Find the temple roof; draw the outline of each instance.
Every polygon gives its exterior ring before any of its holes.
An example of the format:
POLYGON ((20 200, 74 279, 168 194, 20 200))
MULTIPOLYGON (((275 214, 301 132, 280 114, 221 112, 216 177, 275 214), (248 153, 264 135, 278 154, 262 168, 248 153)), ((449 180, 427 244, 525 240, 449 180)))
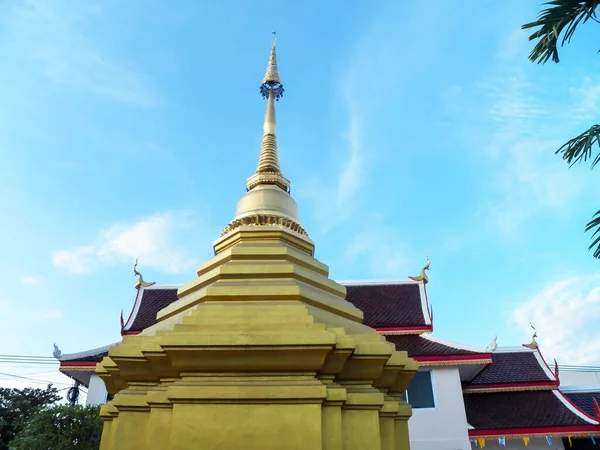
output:
POLYGON ((128 319, 123 328, 123 332, 139 332, 155 324, 158 312, 178 299, 177 294, 178 286, 165 286, 156 285, 139 289, 134 305, 133 309, 128 319))
MULTIPOLYGON (((373 328, 401 328, 409 330, 414 329, 424 331, 431 329, 431 321, 428 310, 425 292, 423 284, 409 280, 383 282, 372 281, 356 282, 339 282, 347 288, 347 295, 346 299, 364 313, 364 324, 373 328)), ((149 287, 140 287, 131 313, 123 328, 124 333, 137 333, 155 324, 157 313, 162 309, 177 300, 177 290, 179 286, 168 286, 154 285, 149 287)))
POLYGON ((422 335, 387 335, 386 340, 395 344, 397 349, 407 351, 409 356, 414 358, 436 356, 478 356, 489 359, 491 354, 484 349, 469 347, 440 340, 429 335, 424 334, 422 335))
POLYGON ((492 364, 487 366, 471 381, 470 386, 482 386, 526 383, 557 382, 556 378, 543 360, 539 351, 524 348, 517 350, 504 351, 500 349, 492 354, 492 364))
POLYGON ((596 385, 595 390, 590 390, 586 392, 567 392, 562 389, 564 395, 575 405, 581 410, 590 416, 595 418, 595 414, 594 397, 600 404, 600 387, 596 385))
POLYGON ((557 390, 546 390, 544 391, 507 392, 474 394, 464 395, 465 408, 468 422, 474 429, 470 431, 469 435, 485 435, 484 430, 501 430, 505 434, 510 434, 511 429, 516 433, 522 433, 524 428, 531 429, 545 429, 544 434, 553 434, 548 428, 572 427, 596 427, 598 423, 580 411, 572 404, 557 390))
POLYGON ((364 324, 373 328, 430 328, 432 324, 427 305, 427 300, 423 283, 406 280, 393 282, 339 282, 347 288, 347 295, 346 299, 364 313, 364 324))

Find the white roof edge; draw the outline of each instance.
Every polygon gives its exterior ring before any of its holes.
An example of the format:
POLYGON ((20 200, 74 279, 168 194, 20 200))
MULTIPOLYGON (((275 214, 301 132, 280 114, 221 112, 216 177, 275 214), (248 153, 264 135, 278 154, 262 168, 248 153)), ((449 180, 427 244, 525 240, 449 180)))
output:
POLYGON ((499 347, 493 352, 496 353, 520 353, 518 352, 529 353, 537 351, 535 350, 520 346, 508 346, 504 347, 499 347))
POLYGON ((127 320, 123 327, 123 331, 129 330, 135 319, 139 311, 144 290, 148 288, 141 287, 137 290, 132 311, 131 311, 127 320))
POLYGON ((554 394, 568 409, 579 417, 589 423, 595 425, 599 425, 600 423, 597 421, 592 419, 573 405, 559 390, 551 390, 554 394))
POLYGON ((422 311, 424 319, 426 325, 432 325, 431 315, 428 307, 427 294, 426 296, 425 284, 419 282, 419 287, 421 303, 422 311))
POLYGON ((596 392, 600 395, 600 385, 589 385, 585 386, 583 385, 579 386, 577 385, 563 386, 561 385, 559 389, 564 393, 592 393, 596 392))
POLYGON ((392 285, 415 284, 423 284, 420 282, 416 281, 406 278, 408 279, 384 280, 332 280, 337 283, 346 286, 350 286, 373 285, 387 285, 394 284, 392 285))
POLYGON ((487 348, 470 346, 459 344, 446 340, 435 337, 430 334, 422 334, 421 337, 434 342, 444 345, 463 350, 470 351, 478 353, 492 353, 486 349, 487 348))
POLYGON ((535 357, 547 376, 553 381, 557 381, 557 379, 554 373, 552 372, 547 364, 539 351, 535 351, 537 352, 534 352, 535 357))
POLYGON ((112 346, 116 345, 121 342, 116 342, 102 347, 91 349, 84 351, 75 353, 67 354, 62 354, 59 359, 59 361, 77 360, 78 359, 99 354, 108 351, 112 346))

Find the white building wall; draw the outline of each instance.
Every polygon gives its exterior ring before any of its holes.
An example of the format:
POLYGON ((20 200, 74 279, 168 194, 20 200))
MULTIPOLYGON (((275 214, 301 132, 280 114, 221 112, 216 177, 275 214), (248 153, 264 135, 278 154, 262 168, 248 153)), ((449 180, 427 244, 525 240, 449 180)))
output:
POLYGON ((470 450, 471 446, 467 431, 468 426, 466 416, 459 372, 456 367, 444 367, 440 368, 433 368, 432 375, 435 402, 436 406, 434 409, 413 409, 413 415, 409 421, 409 427, 411 450, 470 450))
POLYGON ((86 402, 86 405, 102 405, 106 403, 107 395, 107 391, 104 384, 103 380, 97 375, 93 373, 90 378, 86 402))
MULTIPOLYGON (((564 450, 565 448, 561 438, 553 438, 552 445, 549 445, 546 439, 542 438, 543 439, 531 439, 529 444, 526 448, 522 439, 506 439, 504 448, 500 446, 497 439, 486 439, 485 449, 495 449, 499 448, 510 449, 517 449, 524 450, 522 449, 535 450, 564 450)), ((472 449, 479 449, 478 445, 472 444, 472 449)))
POLYGON ((590 371, 562 370, 559 374, 560 383, 561 387, 566 386, 595 386, 600 385, 600 372, 596 371, 590 371))

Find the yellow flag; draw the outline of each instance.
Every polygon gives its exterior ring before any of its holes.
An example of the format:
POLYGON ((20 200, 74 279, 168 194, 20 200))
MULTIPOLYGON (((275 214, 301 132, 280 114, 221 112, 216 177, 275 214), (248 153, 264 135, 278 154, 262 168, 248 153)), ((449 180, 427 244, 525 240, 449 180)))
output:
POLYGON ((485 442, 486 444, 485 438, 478 438, 478 443, 480 448, 485 448, 485 442))
POLYGON ((528 437, 523 437, 523 441, 525 446, 528 446, 530 442, 530 438, 528 437))
POLYGON ((568 442, 569 442, 569 446, 572 447, 572 440, 571 436, 567 436, 568 442))

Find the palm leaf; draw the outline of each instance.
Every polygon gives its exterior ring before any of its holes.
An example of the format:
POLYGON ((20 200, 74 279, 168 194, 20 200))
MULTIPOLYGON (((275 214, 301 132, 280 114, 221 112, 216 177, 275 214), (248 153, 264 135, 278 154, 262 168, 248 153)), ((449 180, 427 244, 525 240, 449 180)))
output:
POLYGON ((600 210, 594 214, 592 220, 586 225, 585 232, 591 231, 595 229, 592 235, 593 240, 588 249, 590 250, 595 247, 594 253, 594 257, 600 259, 600 210))
POLYGON ((594 144, 597 144, 600 150, 600 125, 593 125, 593 126, 579 135, 565 143, 554 153, 558 154, 562 154, 562 158, 572 166, 576 163, 580 162, 584 162, 588 160, 592 160, 591 165, 592 170, 600 161, 600 152, 594 155, 593 150, 594 144))
POLYGON ((532 62, 545 63, 551 58, 553 62, 559 63, 558 48, 558 42, 560 35, 564 32, 560 45, 564 46, 565 43, 569 43, 578 25, 583 22, 584 23, 591 19, 597 22, 595 10, 600 4, 600 0, 553 0, 544 4, 550 6, 539 13, 537 21, 525 24, 521 27, 525 29, 540 27, 529 37, 529 41, 538 40, 530 54, 529 58, 532 62))

